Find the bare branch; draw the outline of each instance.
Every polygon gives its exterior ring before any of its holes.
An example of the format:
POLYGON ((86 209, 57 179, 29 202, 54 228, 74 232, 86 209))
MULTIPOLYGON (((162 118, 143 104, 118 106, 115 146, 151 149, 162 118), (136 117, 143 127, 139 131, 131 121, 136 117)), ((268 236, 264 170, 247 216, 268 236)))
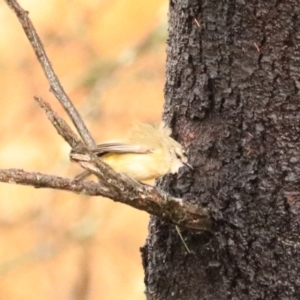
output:
POLYGON ((0 170, 0 182, 28 185, 38 188, 48 188, 74 192, 91 196, 101 196, 106 197, 144 211, 181 226, 192 229, 201 230, 206 230, 209 228, 208 215, 206 211, 198 206, 189 203, 181 199, 175 198, 162 191, 159 191, 153 187, 145 185, 129 180, 126 184, 126 189, 120 190, 114 189, 110 190, 98 183, 90 181, 79 181, 45 174, 37 172, 28 172, 18 169, 9 169, 7 170, 0 170))
POLYGON ((82 142, 72 130, 66 122, 60 117, 58 115, 55 111, 53 111, 49 103, 45 102, 42 98, 38 97, 34 97, 34 98, 42 109, 43 109, 47 116, 50 121, 57 131, 59 135, 63 137, 65 141, 69 144, 71 148, 77 147, 79 143, 83 146, 82 142))
POLYGON ((61 135, 70 146, 72 149, 73 156, 76 153, 87 155, 87 158, 75 159, 72 160, 77 162, 85 169, 87 169, 89 174, 95 174, 102 182, 106 187, 108 182, 107 175, 109 175, 116 178, 119 174, 115 173, 112 169, 103 162, 97 158, 97 156, 91 152, 91 154, 88 149, 83 143, 76 135, 68 125, 56 112, 52 110, 50 104, 42 100, 43 99, 35 96, 35 99, 46 114, 48 118, 52 124, 56 129, 59 135, 61 135), (94 166, 87 162, 90 161, 89 155, 93 157, 93 161, 97 165, 96 172, 94 166))
POLYGON ((150 186, 142 184, 123 174, 118 174, 95 155, 92 151, 94 147, 94 143, 88 131, 76 110, 62 88, 58 79, 53 70, 44 50, 41 42, 29 18, 27 12, 23 10, 15 0, 5 0, 17 15, 30 42, 50 83, 52 91, 67 111, 78 131, 85 143, 81 141, 64 120, 59 117, 51 108, 49 104, 45 102, 40 98, 35 98, 39 105, 46 113, 49 119, 58 132, 72 148, 71 159, 79 164, 88 171, 96 175, 99 179, 100 183, 73 180, 39 173, 31 173, 20 170, 13 169, 7 170, 0 170, 0 182, 6 182, 33 186, 37 188, 48 188, 64 190, 94 196, 103 196, 126 204, 187 228, 201 230, 207 230, 210 224, 209 214, 200 206, 192 204, 182 199, 175 198, 162 191, 150 186))
POLYGON ((50 61, 45 51, 42 43, 31 21, 28 16, 29 13, 20 6, 17 1, 13 0, 5 0, 8 5, 14 12, 18 18, 29 41, 39 61, 51 88, 50 89, 54 94, 66 111, 86 145, 91 148, 95 145, 92 137, 87 128, 73 104, 65 92, 57 76, 54 71, 50 61))
POLYGON ((102 186, 94 182, 89 182, 77 181, 57 176, 49 175, 38 172, 27 172, 20 169, 9 169, 3 170, 3 168, 0 172, 0 182, 4 182, 14 184, 28 185, 37 188, 48 188, 69 191, 81 194, 84 194, 92 196, 100 196, 108 197, 111 193, 109 194, 108 188, 102 186))
MULTIPOLYGON (((92 196, 102 196, 110 198, 115 201, 121 202, 168 220, 176 224, 190 228, 203 230, 209 228, 208 216, 207 212, 203 209, 185 202, 181 199, 172 197, 165 192, 159 191, 155 188, 142 184, 123 174, 118 174, 106 164, 102 161, 80 141, 70 127, 52 109, 49 104, 36 97, 36 100, 46 113, 50 121, 55 127, 60 135, 72 146, 71 159, 79 164, 85 169, 96 175, 100 180, 99 184, 92 182, 64 179, 52 176, 48 179, 48 175, 44 175, 39 173, 31 173, 25 179, 29 177, 29 181, 16 180, 16 183, 32 185, 36 187, 51 187, 83 193, 92 196), (67 180, 68 184, 57 185, 57 180, 67 180), (38 174, 38 183, 35 179, 38 174), (72 190, 69 189, 68 186, 72 186, 72 190), (49 182, 49 179, 53 180, 54 182, 49 182), (97 185, 100 185, 99 189, 97 189, 97 185)), ((22 174, 29 174, 22 171, 22 174)), ((0 172, 0 182, 2 176, 0 172)))

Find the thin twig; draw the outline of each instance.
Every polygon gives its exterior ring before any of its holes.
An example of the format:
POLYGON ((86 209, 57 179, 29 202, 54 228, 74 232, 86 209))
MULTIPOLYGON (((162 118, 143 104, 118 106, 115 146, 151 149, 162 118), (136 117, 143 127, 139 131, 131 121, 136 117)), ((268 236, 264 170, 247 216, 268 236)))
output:
MULTIPOLYGON (((54 111, 52 109, 49 103, 45 102, 42 98, 38 97, 34 97, 38 104, 43 109, 47 116, 49 120, 55 128, 60 136, 62 136, 66 142, 70 145, 73 155, 76 153, 84 153, 84 154, 88 153, 88 149, 83 143, 77 136, 65 121, 54 111)), ((98 171, 95 175, 101 180, 103 185, 107 186, 106 181, 107 183, 107 174, 114 172, 113 177, 116 174, 112 169, 103 162, 97 158, 97 156, 91 153, 97 166, 101 171, 98 171)), ((84 163, 78 162, 86 169, 87 161, 82 162, 84 163)), ((93 168, 93 166, 88 163, 89 168, 93 168)), ((89 173, 90 175, 92 170, 90 170, 89 173)), ((77 159, 73 159, 74 162, 77 159)), ((87 160, 89 161, 89 157, 87 160)))
POLYGON ((46 114, 49 120, 55 128, 60 136, 62 136, 67 143, 69 144, 72 149, 78 145, 78 144, 82 144, 82 142, 65 121, 60 117, 58 115, 55 111, 53 111, 50 105, 50 104, 45 101, 40 97, 34 97, 34 98, 46 114))
POLYGON ((29 13, 20 6, 17 1, 13 0, 5 0, 8 5, 14 12, 18 18, 29 41, 39 61, 51 88, 50 89, 54 94, 64 108, 71 119, 78 132, 87 146, 91 148, 95 147, 95 143, 81 117, 71 101, 65 92, 56 74, 46 53, 43 45, 28 15, 29 13))
POLYGON ((184 240, 184 239, 178 226, 176 224, 175 228, 177 232, 177 233, 181 240, 185 248, 188 253, 192 253, 191 252, 188 246, 184 240))

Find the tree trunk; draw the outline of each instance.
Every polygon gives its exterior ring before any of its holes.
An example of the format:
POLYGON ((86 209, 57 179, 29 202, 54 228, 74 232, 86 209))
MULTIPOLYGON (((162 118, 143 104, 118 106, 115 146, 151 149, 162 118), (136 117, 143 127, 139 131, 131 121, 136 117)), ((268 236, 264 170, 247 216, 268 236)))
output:
POLYGON ((142 251, 145 271, 146 293, 148 300, 187 299, 221 300, 226 299, 300 299, 300 154, 300 99, 299 95, 300 79, 300 0, 271 1, 255 0, 172 0, 170 4, 165 118, 172 126, 174 135, 188 150, 189 161, 195 170, 183 170, 177 177, 167 176, 159 185, 175 196, 186 198, 209 209, 213 223, 212 233, 197 233, 181 229, 181 233, 192 253, 187 252, 173 225, 167 224, 153 217, 151 221, 149 237, 142 251))

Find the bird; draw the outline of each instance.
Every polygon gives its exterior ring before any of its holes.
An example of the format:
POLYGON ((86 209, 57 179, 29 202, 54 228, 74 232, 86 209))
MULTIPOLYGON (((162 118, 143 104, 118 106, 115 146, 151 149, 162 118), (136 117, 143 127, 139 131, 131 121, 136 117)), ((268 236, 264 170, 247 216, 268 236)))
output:
POLYGON ((118 173, 122 173, 138 181, 142 182, 159 178, 169 173, 176 174, 182 166, 187 166, 193 168, 188 164, 186 154, 181 144, 171 137, 171 129, 163 123, 157 128, 147 124, 136 122, 123 139, 107 141, 97 145, 92 151, 103 161, 118 173))

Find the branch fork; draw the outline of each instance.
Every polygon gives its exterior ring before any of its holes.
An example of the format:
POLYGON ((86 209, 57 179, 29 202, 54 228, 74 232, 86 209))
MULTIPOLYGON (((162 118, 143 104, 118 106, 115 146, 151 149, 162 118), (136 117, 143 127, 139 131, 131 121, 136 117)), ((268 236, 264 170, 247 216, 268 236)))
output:
POLYGON ((131 206, 138 209, 143 210, 167 221, 183 227, 195 230, 209 230, 210 224, 210 219, 207 211, 199 205, 192 204, 185 200, 173 197, 165 192, 154 187, 143 184, 123 174, 118 174, 95 155, 91 150, 95 147, 95 143, 85 124, 71 101, 65 92, 60 82, 53 69, 50 61, 47 56, 42 43, 26 11, 20 6, 16 0, 5 0, 8 5, 14 12, 19 20, 28 39, 39 61, 47 79, 50 85, 50 90, 55 96, 67 112, 81 138, 81 139, 75 134, 65 121, 54 112, 48 103, 37 97, 35 99, 46 114, 48 118, 57 131, 70 146, 72 150, 70 156, 71 160, 76 162, 83 168, 97 177, 99 182, 76 180, 35 172, 28 172, 16 169, 0 170, 0 182, 28 185, 38 188, 48 188, 57 189, 79 193, 91 196, 102 196, 131 206))

